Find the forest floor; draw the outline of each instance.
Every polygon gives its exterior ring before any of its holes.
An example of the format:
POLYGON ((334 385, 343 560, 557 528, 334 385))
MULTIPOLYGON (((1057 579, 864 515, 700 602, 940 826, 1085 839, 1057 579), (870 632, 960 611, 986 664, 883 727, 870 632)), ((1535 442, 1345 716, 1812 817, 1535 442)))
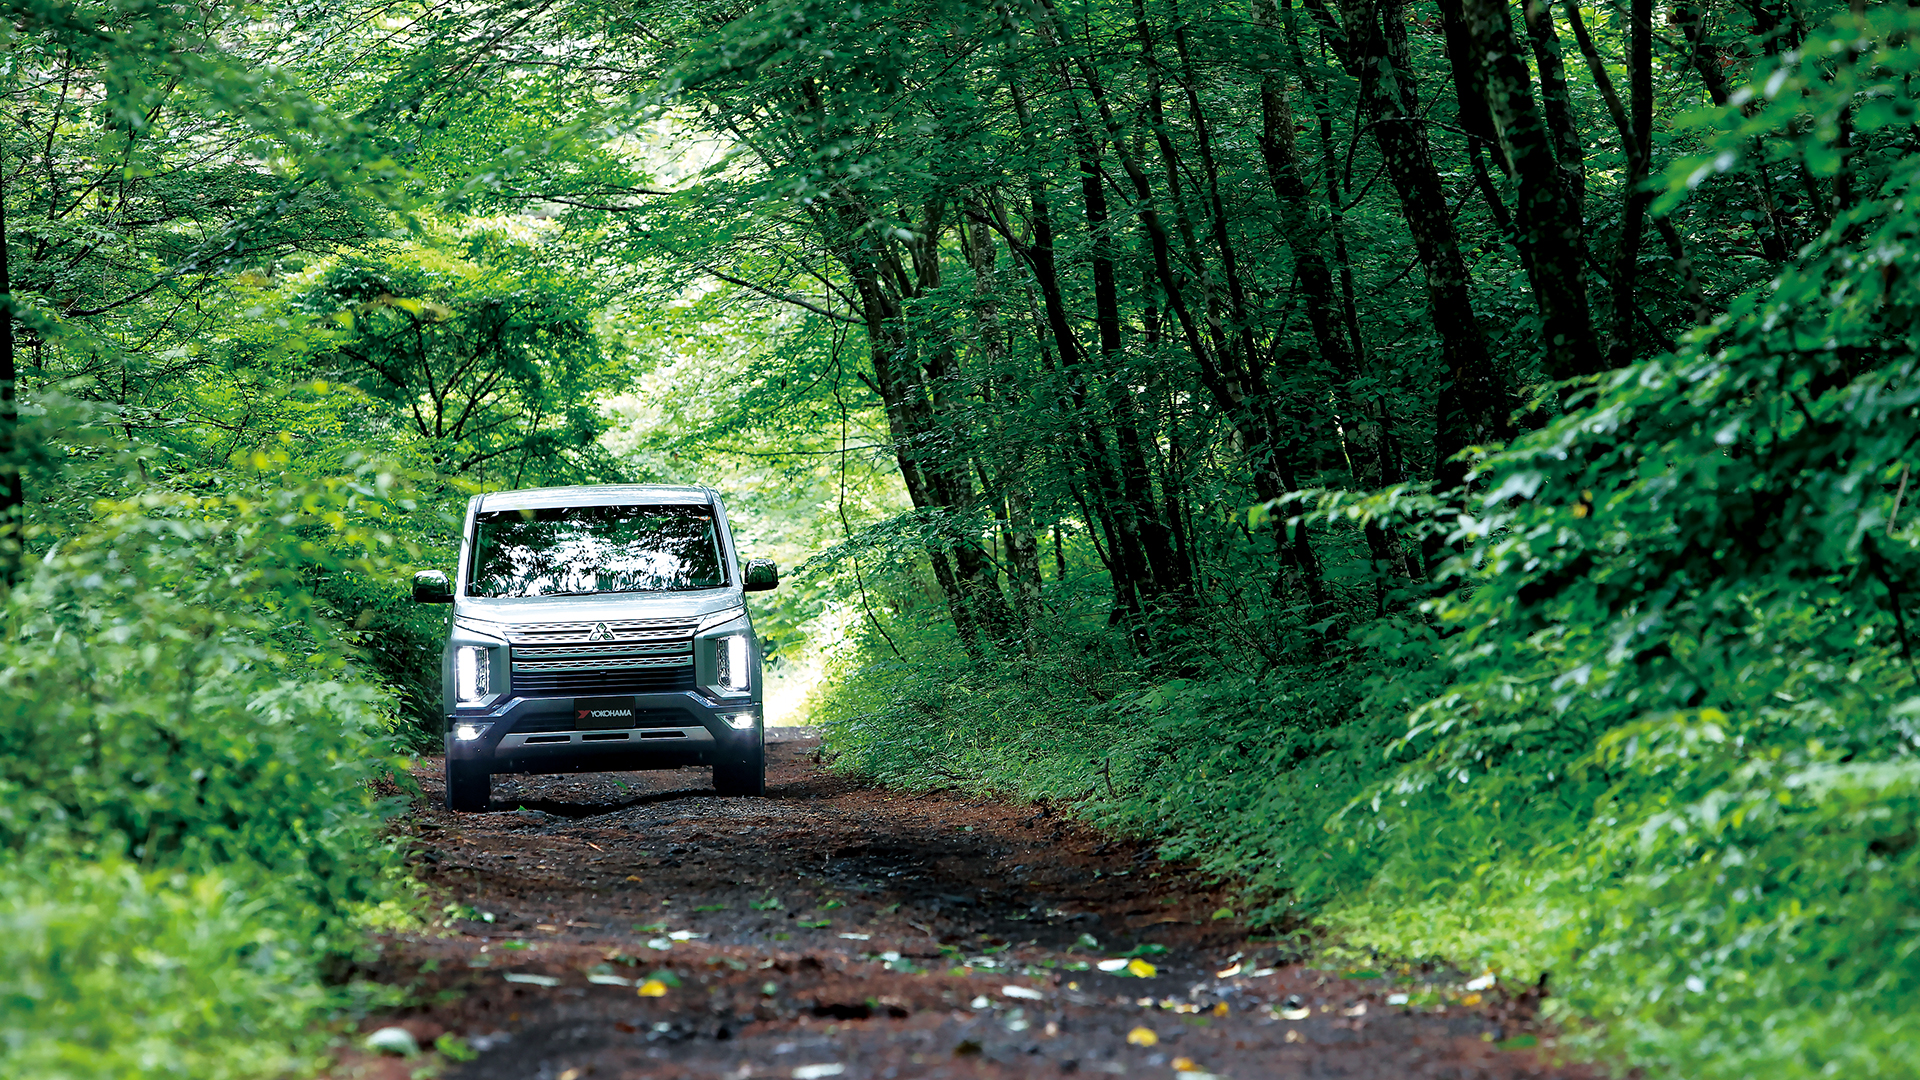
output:
MULTIPOLYGON (((1284 945, 1218 915, 1233 899, 1138 846, 1110 840, 1044 809, 940 792, 915 796, 875 789, 827 772, 816 733, 791 727, 768 732, 769 796, 762 800, 716 797, 706 770, 495 778, 493 813, 456 816, 443 809, 439 759, 420 758, 415 769, 424 796, 397 825, 414 839, 416 873, 457 916, 446 932, 384 935, 361 974, 403 988, 413 1005, 370 1018, 363 1027, 405 1026, 424 1044, 455 1034, 478 1056, 446 1065, 443 1077, 579 1080, 631 1077, 796 1078, 996 1077, 1089 1074, 1141 1077, 1590 1077, 1587 1067, 1555 1064, 1531 996, 1472 991, 1450 972, 1337 972, 1304 967, 1284 945), (1089 968, 1146 945, 1152 972, 1089 968)), ((406 1077, 419 1063, 350 1053, 337 1076, 406 1077)))

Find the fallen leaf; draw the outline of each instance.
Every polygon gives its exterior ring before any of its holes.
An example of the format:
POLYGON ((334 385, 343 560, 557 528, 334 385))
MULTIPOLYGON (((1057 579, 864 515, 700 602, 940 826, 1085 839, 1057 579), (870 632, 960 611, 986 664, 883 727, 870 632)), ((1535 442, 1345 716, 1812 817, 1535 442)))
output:
POLYGON ((1284 1042, 1289 1043, 1304 1042, 1303 1038, 1297 1030, 1289 1029, 1286 1034, 1284 1042))
POLYGON ((411 1058, 419 1055, 420 1048, 414 1036, 405 1028, 394 1026, 379 1029, 370 1034, 364 1041, 365 1047, 375 1052, 411 1058))
POLYGON ((1128 1034, 1127 1040, 1130 1045, 1149 1047, 1156 1045, 1159 1041, 1157 1034, 1152 1029, 1142 1026, 1133 1028, 1128 1034))
POLYGON ((554 977, 530 973, 508 972, 503 974, 503 978, 508 982, 548 987, 560 986, 560 980, 554 977))
POLYGON ((843 932, 838 935, 841 939, 863 941, 870 940, 871 934, 861 933, 843 932))
POLYGON ((1364 1016, 1367 1011, 1367 1006, 1365 1002, 1360 1002, 1349 1008, 1343 1010, 1343 1015, 1349 1017, 1355 1017, 1364 1016))
POLYGON ((633 980, 621 976, 609 974, 590 974, 587 978, 590 983, 598 985, 623 986, 633 986, 633 980))
POLYGON ((845 1064, 837 1063, 828 1063, 796 1067, 793 1071, 791 1076, 796 1080, 821 1080, 826 1077, 839 1076, 845 1072, 845 1064))
POLYGON ((647 943, 647 947, 660 951, 665 951, 671 949, 672 943, 668 938, 662 937, 651 938, 647 943))
POLYGON ((1216 921, 1224 919, 1230 919, 1234 917, 1234 913, 1232 909, 1223 907, 1214 911, 1211 916, 1211 920, 1216 921))
POLYGON ((1194 1062, 1189 1058, 1183 1056, 1174 1058, 1170 1066, 1177 1071, 1191 1071, 1196 1067, 1194 1062))
POLYGON ((628 875, 625 880, 628 882, 641 883, 642 879, 636 875, 628 875))
POLYGON ((1096 966, 1101 972, 1116 972, 1128 966, 1128 962, 1124 959, 1101 960, 1096 966))
POLYGON ((1002 995, 1007 997, 1030 1000, 1044 1000, 1045 994, 1032 988, 1016 985, 1006 985, 1001 988, 1002 995))
POLYGON ((1216 972, 1216 977, 1221 979, 1230 978, 1239 974, 1242 970, 1242 965, 1236 962, 1225 968, 1216 972))
POLYGON ((665 983, 657 979, 649 979, 643 982, 637 989, 637 995, 643 997, 665 997, 668 988, 665 983))
POLYGON ((559 933, 559 927, 553 925, 543 924, 536 924, 536 929, 544 932, 555 933, 559 933))
POLYGON ((583 1072, 578 1068, 570 1068, 559 1074, 558 1080, 579 1080, 583 1072))
POLYGON ((1126 965, 1126 969, 1135 976, 1141 978, 1153 978, 1158 972, 1154 965, 1136 957, 1126 965))
POLYGON ((1478 1006, 1483 1000, 1481 993, 1474 992, 1466 995, 1460 999, 1461 1004, 1468 1006, 1478 1006))
POLYGON ((1216 1003, 1211 1013, 1217 1017, 1224 1017, 1229 1015, 1230 1007, 1225 1001, 1216 1003))
POLYGON ((1464 988, 1470 991, 1480 991, 1490 989, 1497 983, 1497 976, 1491 971, 1466 983, 1464 988))
POLYGON ((1301 1008, 1285 1009, 1279 1010, 1279 1014, 1282 1019, 1291 1020, 1301 1020, 1310 1017, 1310 1009, 1302 1007, 1301 1008))

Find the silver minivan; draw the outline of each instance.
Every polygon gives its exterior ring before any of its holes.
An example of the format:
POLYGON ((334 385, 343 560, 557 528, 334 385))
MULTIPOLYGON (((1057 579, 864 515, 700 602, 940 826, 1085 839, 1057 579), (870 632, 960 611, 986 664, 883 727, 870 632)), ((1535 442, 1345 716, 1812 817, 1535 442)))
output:
POLYGON ((714 787, 723 795, 764 794, 761 652, 743 594, 776 587, 778 570, 770 560, 739 560, 720 496, 703 486, 605 485, 496 492, 469 501, 455 578, 433 570, 414 575, 414 600, 454 606, 443 661, 447 805, 458 812, 487 810, 495 773, 548 773, 712 766, 714 787))

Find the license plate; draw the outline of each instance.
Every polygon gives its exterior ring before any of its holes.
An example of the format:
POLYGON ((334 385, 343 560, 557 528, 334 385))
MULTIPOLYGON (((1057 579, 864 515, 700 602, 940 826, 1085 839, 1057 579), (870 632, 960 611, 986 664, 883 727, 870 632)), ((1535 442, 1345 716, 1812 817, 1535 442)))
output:
POLYGON ((575 730, 626 729, 636 725, 635 699, 631 696, 621 697, 585 698, 573 699, 575 730))

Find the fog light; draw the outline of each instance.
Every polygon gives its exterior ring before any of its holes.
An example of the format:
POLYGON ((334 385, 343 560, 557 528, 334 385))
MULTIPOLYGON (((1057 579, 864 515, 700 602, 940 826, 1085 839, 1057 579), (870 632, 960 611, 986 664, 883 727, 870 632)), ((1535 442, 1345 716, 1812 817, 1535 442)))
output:
POLYGON ((470 742, 480 739, 491 727, 491 723, 458 723, 453 730, 455 741, 470 742))
POLYGON ((722 718, 732 729, 743 730, 751 729, 759 719, 756 712, 738 712, 740 713, 724 714, 722 718))

